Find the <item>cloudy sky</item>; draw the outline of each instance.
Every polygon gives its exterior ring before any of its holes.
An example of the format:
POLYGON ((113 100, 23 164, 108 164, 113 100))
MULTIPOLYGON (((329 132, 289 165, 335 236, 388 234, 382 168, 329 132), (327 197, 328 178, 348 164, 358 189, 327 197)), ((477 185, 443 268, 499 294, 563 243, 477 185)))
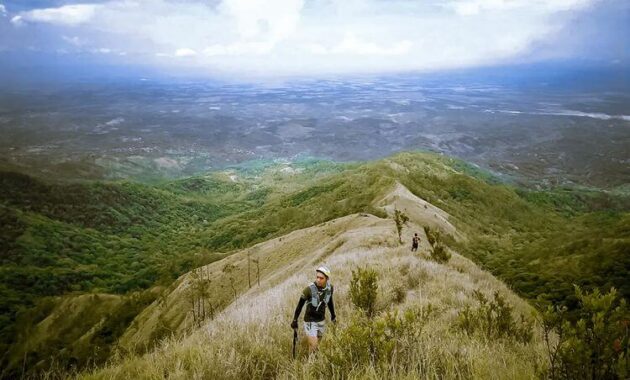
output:
POLYGON ((57 61, 70 62, 90 59, 101 63, 143 65, 171 70, 266 74, 359 73, 364 72, 424 71, 552 60, 594 60, 627 66, 630 55, 630 1, 620 0, 293 0, 0 0, 0 56, 4 56, 3 64, 54 56, 57 61))

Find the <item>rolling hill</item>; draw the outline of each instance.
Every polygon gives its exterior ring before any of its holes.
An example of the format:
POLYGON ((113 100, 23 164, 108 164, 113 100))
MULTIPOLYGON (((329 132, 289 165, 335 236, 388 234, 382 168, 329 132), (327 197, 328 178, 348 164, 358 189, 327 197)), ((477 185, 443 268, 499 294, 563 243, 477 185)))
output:
MULTIPOLYGON (((443 368, 429 376, 482 375, 496 367, 506 374, 535 375, 541 352, 540 329, 526 344, 461 333, 461 312, 482 305, 480 293, 490 300, 496 293, 529 319, 539 301, 577 307, 573 283, 588 289, 616 287, 625 298, 629 297, 630 241, 628 197, 594 189, 559 188, 540 192, 507 186, 478 168, 448 157, 424 153, 402 153, 379 161, 345 164, 319 161, 277 162, 252 162, 220 172, 156 184, 121 182, 48 183, 15 173, 3 173, 0 209, 3 221, 2 264, 3 377, 49 369, 52 362, 62 371, 85 368, 123 357, 95 376, 147 376, 162 369, 181 377, 209 376, 215 371, 189 358, 244 357, 255 367, 215 367, 228 377, 251 375, 287 377, 318 377, 313 363, 303 366, 287 361, 289 337, 284 329, 300 288, 310 279, 313 266, 324 261, 334 267, 340 302, 340 334, 330 340, 343 339, 345 327, 358 332, 363 325, 349 305, 347 291, 352 271, 367 265, 379 269, 382 323, 408 323, 397 319, 409 309, 422 316, 430 303, 433 316, 416 322, 435 335, 404 336, 400 339, 429 339, 431 354, 409 348, 406 352, 425 368, 443 368), (422 255, 413 255, 397 243, 396 227, 392 218, 394 207, 411 218, 402 235, 407 242, 412 231, 422 234, 422 255), (444 265, 430 259, 424 227, 441 232, 442 241, 453 257, 444 265), (225 349, 196 340, 210 331, 235 331, 228 318, 242 313, 246 327, 233 337, 211 335, 225 340, 225 349), (268 318, 254 313, 257 298, 269 300, 278 312, 268 318), (464 349, 435 345, 447 341, 463 342, 464 349), (267 326, 272 333, 264 339, 257 326, 267 326), (239 351, 246 341, 254 348, 239 351), (261 339, 253 342, 244 330, 261 339), (485 354, 474 355, 472 346, 485 354), (398 309, 399 317, 389 315, 398 309)), ((354 376, 375 376, 392 372, 369 373, 358 367, 354 376)), ((395 367, 401 376, 420 369, 395 367)))

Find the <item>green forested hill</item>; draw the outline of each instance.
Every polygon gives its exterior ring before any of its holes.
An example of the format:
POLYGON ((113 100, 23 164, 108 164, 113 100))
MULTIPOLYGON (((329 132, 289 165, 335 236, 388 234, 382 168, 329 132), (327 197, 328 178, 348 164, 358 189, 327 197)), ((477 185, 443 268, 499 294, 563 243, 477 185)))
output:
MULTIPOLYGON (((40 320, 53 306, 44 303, 35 309, 29 309, 45 297, 89 293, 126 293, 169 284, 183 272, 219 259, 232 252, 292 231, 353 213, 364 212, 385 216, 374 204, 397 180, 416 195, 448 212, 452 217, 451 221, 465 237, 459 240, 445 238, 450 245, 502 279, 518 293, 532 300, 540 298, 573 305, 573 284, 581 284, 587 288, 616 286, 626 298, 630 296, 630 220, 628 198, 595 190, 561 189, 538 191, 520 189, 498 183, 493 177, 458 160, 426 153, 402 153, 376 162, 345 164, 311 161, 290 164, 255 162, 207 175, 149 185, 131 182, 48 183, 17 173, 0 173, 0 220, 3 227, 0 235, 0 320, 3 351, 7 352, 20 333, 28 335, 27 326, 40 320)), ((115 328, 111 343, 124 331, 124 326, 115 328)), ((131 323, 132 315, 123 318, 125 324, 131 323)), ((3 361, 12 356, 14 352, 3 356, 3 361)))

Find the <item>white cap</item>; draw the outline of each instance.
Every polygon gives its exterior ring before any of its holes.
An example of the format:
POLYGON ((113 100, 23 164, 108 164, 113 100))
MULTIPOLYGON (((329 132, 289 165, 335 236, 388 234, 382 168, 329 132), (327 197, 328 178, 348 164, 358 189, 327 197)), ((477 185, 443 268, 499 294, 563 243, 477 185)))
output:
POLYGON ((327 278, 330 278, 331 274, 331 273, 330 269, 326 266, 321 266, 317 268, 316 271, 319 272, 323 273, 327 278))

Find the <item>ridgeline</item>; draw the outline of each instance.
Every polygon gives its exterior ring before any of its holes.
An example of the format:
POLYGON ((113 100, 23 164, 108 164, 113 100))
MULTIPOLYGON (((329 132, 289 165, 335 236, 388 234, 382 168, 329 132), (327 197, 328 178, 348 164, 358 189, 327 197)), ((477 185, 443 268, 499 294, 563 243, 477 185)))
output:
POLYGON ((52 183, 17 173, 0 173, 1 264, 0 305, 3 377, 46 374, 64 376, 80 369, 82 376, 101 378, 172 377, 234 378, 401 377, 454 378, 531 378, 549 373, 541 312, 547 304, 564 305, 578 319, 579 299, 573 284, 587 290, 616 288, 622 297, 630 297, 630 220, 628 196, 591 189, 556 189, 533 191, 503 184, 491 175, 461 161, 428 153, 403 153, 375 162, 343 164, 314 160, 291 162, 256 162, 200 176, 151 184, 127 182, 52 183), (302 287, 310 281, 314 266, 325 263, 333 268, 341 323, 330 333, 315 360, 290 360, 290 315, 302 287), (347 290, 359 268, 378 271, 379 285, 377 316, 369 321, 350 301, 347 290), (482 323, 486 309, 501 310, 502 328, 496 331, 482 323), (401 246, 393 218, 397 209, 410 218, 401 230, 401 246), (418 254, 408 251, 412 233, 422 235, 418 254))

